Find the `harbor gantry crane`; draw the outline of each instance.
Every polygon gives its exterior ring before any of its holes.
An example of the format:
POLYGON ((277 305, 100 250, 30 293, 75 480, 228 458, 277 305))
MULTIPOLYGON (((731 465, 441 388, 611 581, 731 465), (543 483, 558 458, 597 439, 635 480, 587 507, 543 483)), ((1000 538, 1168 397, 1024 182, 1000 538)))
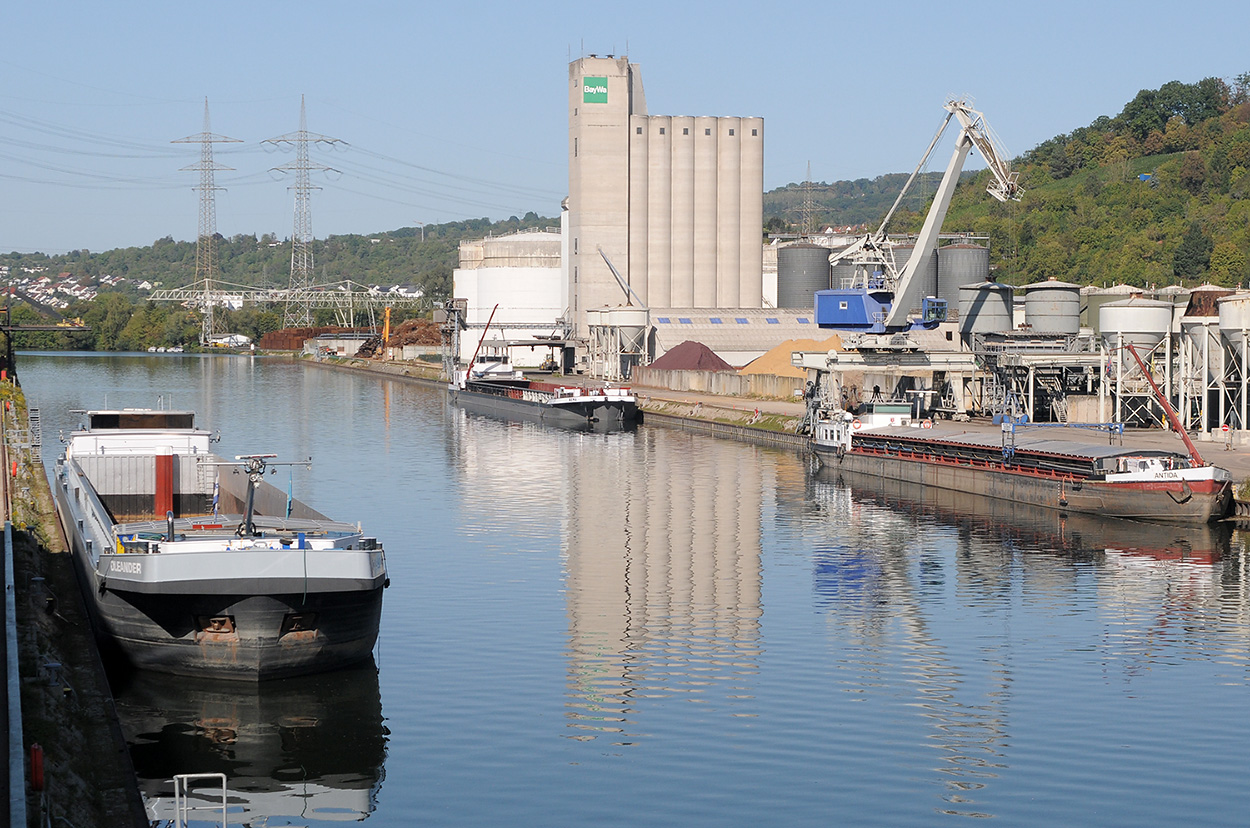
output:
POLYGON ((823 316, 822 326, 854 328, 884 330, 901 330, 911 326, 908 315, 923 304, 923 283, 915 277, 936 249, 942 224, 968 154, 974 148, 980 152, 993 176, 986 192, 999 201, 1019 200, 1023 192, 1018 182, 1018 173, 1012 171, 1005 152, 981 112, 973 109, 970 101, 961 98, 949 100, 944 106, 948 114, 878 229, 858 239, 845 249, 829 256, 831 265, 846 262, 854 264, 854 276, 850 287, 818 292, 816 317, 821 320, 822 294, 833 294, 822 301, 830 311, 823 316), (918 236, 911 256, 901 269, 895 266, 891 240, 887 236, 888 224, 917 176, 928 160, 952 119, 958 120, 960 129, 955 148, 918 236), (837 314, 839 308, 850 313, 837 314))

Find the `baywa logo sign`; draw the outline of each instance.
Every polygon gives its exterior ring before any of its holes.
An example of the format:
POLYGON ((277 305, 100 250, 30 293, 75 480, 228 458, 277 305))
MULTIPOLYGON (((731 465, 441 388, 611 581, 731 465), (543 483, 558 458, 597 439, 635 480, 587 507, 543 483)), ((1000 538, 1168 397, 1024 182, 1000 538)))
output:
POLYGON ((607 77, 584 77, 583 86, 583 91, 584 95, 583 102, 588 103, 608 103, 608 96, 607 77))

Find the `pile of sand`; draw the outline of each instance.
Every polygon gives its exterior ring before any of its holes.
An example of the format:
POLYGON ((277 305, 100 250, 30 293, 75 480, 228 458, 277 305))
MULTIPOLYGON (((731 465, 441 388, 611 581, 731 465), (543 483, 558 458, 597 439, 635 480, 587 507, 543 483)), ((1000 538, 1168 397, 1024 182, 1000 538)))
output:
POLYGON ((786 377, 806 378, 807 370, 791 365, 791 352, 799 351, 827 352, 831 350, 842 350, 841 339, 836 333, 823 342, 811 339, 794 339, 783 342, 739 370, 739 374, 765 374, 786 377))

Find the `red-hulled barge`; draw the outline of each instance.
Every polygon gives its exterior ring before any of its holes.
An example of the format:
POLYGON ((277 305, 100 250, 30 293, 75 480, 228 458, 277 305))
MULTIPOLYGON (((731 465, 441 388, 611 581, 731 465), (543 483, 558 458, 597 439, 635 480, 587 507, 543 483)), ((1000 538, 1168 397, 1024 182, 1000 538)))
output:
POLYGON ((1195 450, 1188 455, 1161 449, 1146 449, 1080 441, 1067 429, 1049 430, 1019 439, 995 441, 993 437, 949 424, 919 423, 868 429, 851 414, 840 414, 817 423, 812 448, 822 464, 834 469, 925 486, 954 490, 1060 510, 1142 520, 1205 525, 1228 515, 1232 499, 1231 474, 1224 469, 1203 463, 1195 450))

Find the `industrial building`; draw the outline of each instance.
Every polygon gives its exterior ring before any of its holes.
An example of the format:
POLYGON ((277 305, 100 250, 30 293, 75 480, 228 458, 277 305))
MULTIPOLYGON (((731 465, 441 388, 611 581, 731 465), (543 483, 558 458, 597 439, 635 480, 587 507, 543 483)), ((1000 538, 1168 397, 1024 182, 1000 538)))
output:
POLYGON ((1167 398, 1185 430, 1230 446, 1243 444, 1250 404, 1250 295, 1207 285, 1189 289, 1174 285, 1157 291, 1125 286, 1093 288, 1052 280, 1018 288, 990 281, 960 286, 958 321, 930 330, 888 335, 843 335, 844 351, 794 354, 793 364, 807 368, 829 405, 877 399, 912 400, 916 417, 963 417, 974 414, 1039 422, 1122 422, 1130 426, 1159 427, 1166 421, 1158 396, 1167 398))
POLYGON ((454 279, 455 297, 466 299, 469 334, 461 341, 462 357, 478 345, 474 334, 497 304, 496 321, 482 347, 512 345, 514 361, 523 367, 533 361, 518 344, 538 335, 563 347, 562 367, 612 379, 627 378, 632 365, 643 364, 684 340, 674 332, 716 348, 726 346, 743 363, 811 326, 811 307, 773 310, 775 288, 764 284, 763 203, 763 121, 756 117, 673 116, 648 114, 640 69, 625 57, 588 55, 568 66, 569 188, 559 233, 561 289, 555 287, 554 238, 530 234, 465 243, 454 279), (749 312, 771 310, 758 320, 749 312))
POLYGON ((571 62, 568 75, 569 149, 569 270, 572 326, 575 336, 586 334, 586 310, 623 304, 627 298, 605 261, 605 255, 624 278, 638 303, 651 309, 763 307, 763 122, 761 118, 649 115, 639 68, 625 57, 591 55, 571 62))
POLYGON ((461 359, 470 359, 488 322, 492 323, 482 346, 494 353, 506 350, 509 343, 525 343, 511 351, 512 362, 519 367, 539 367, 549 359, 559 360, 566 344, 564 318, 569 303, 563 265, 564 236, 558 227, 541 231, 524 231, 503 236, 461 241, 459 253, 460 265, 453 274, 455 297, 464 300, 464 319, 469 330, 477 332, 461 340, 461 359))

